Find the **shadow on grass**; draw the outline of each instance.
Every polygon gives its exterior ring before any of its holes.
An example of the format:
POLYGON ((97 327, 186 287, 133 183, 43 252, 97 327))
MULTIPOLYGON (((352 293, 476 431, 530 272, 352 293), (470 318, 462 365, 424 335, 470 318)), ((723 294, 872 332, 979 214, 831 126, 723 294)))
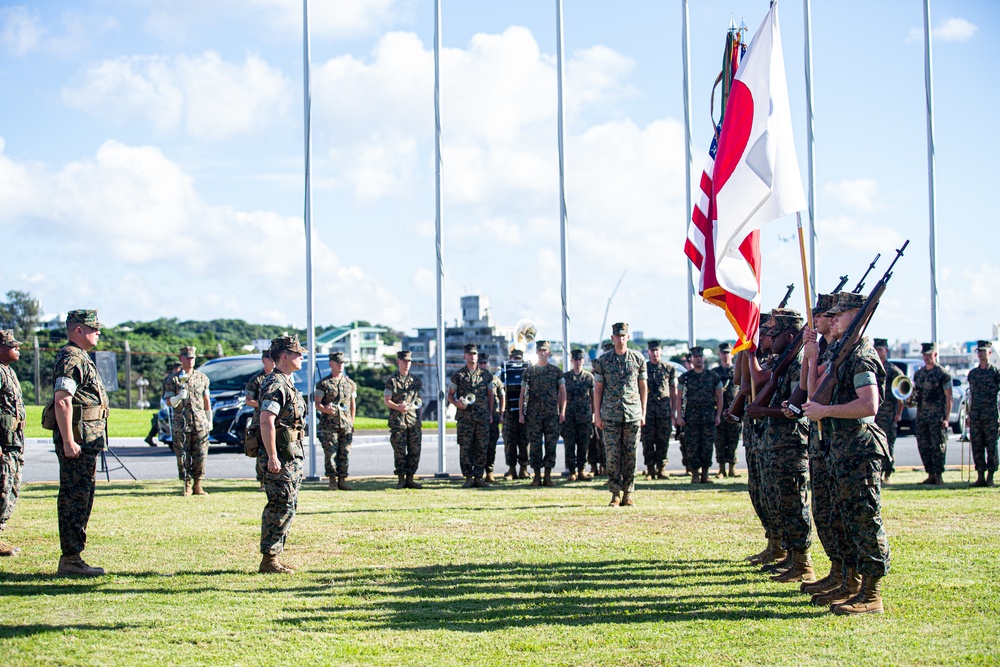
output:
POLYGON ((47 624, 34 624, 13 626, 0 624, 0 639, 11 639, 29 637, 53 633, 64 633, 78 631, 107 631, 131 629, 150 626, 142 626, 135 624, 118 623, 106 625, 86 624, 51 625, 47 624))
POLYGON ((686 622, 694 620, 785 619, 813 617, 816 611, 802 604, 797 587, 762 592, 752 585, 765 580, 726 560, 705 560, 673 561, 609 561, 603 562, 460 564, 381 570, 331 571, 332 583, 298 590, 297 595, 346 597, 347 603, 316 608, 310 605, 306 614, 288 616, 278 622, 304 630, 328 631, 330 624, 343 619, 367 619, 372 629, 446 629, 456 631, 479 632, 540 625, 590 625, 653 622, 686 622))

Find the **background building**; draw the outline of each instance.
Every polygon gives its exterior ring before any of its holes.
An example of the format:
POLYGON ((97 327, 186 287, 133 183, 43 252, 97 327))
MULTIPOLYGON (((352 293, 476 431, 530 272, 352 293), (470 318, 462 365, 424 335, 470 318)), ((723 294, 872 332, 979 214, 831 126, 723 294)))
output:
POLYGON ((316 337, 316 345, 318 353, 325 356, 332 352, 339 351, 343 353, 347 364, 358 365, 386 365, 386 355, 393 357, 401 348, 400 343, 388 344, 383 341, 382 335, 388 331, 384 328, 367 326, 360 326, 358 322, 354 322, 349 325, 335 328, 326 331, 316 337))

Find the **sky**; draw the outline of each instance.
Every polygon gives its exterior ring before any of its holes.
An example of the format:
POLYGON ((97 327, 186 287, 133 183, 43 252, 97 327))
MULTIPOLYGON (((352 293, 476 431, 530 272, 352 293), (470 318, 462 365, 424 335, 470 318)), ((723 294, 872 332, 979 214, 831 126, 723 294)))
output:
MULTIPOLYGON (((255 323, 305 326, 305 280, 302 2, 296 0, 47 0, 27 3, 0 2, 0 293, 13 289, 34 293, 47 313, 95 307, 108 325, 128 320, 241 318, 255 323)), ((433 0, 312 0, 311 7, 315 323, 334 325, 362 319, 398 328, 433 327, 436 319, 433 0)), ((565 148, 570 339, 596 342, 614 285, 625 275, 609 309, 608 322, 626 321, 648 337, 687 338, 686 260, 682 250, 690 214, 686 208, 680 0, 564 0, 565 148)), ((460 317, 459 296, 485 293, 497 324, 534 320, 542 338, 561 338, 555 1, 536 0, 444 0, 442 15, 441 81, 444 313, 449 322, 460 317)), ((931 337, 928 180, 922 1, 812 1, 817 283, 828 292, 846 272, 853 287, 877 252, 880 276, 895 248, 911 240, 868 332, 895 340, 925 340, 931 337)), ((981 202, 989 201, 999 141, 989 127, 1000 97, 985 32, 1000 19, 1000 3, 987 0, 931 0, 935 132, 939 340, 957 342, 989 337, 1000 316, 1000 239, 981 202)), ((712 133, 710 98, 731 17, 755 31, 767 12, 767 0, 691 0, 692 179, 696 188, 712 133)), ((794 215, 766 224, 762 231, 763 306, 774 307, 791 281, 798 285, 790 305, 802 309, 803 292, 794 215)), ((779 16, 798 160, 807 181, 803 2, 780 0, 779 16)), ((733 339, 722 311, 695 299, 697 336, 733 339)))

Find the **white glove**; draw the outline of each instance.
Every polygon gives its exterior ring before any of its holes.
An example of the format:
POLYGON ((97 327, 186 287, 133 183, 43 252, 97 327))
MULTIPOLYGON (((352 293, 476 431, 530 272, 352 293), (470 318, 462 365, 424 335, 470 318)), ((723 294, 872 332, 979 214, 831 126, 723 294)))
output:
POLYGON ((186 387, 182 387, 182 388, 178 394, 178 398, 182 400, 184 400, 188 398, 188 391, 186 387))

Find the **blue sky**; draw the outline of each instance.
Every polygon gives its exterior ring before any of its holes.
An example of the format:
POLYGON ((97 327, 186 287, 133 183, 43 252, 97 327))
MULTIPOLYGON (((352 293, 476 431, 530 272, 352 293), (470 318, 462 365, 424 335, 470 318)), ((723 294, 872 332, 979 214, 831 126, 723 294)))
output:
MULTIPOLYGON (((301 3, 297 0, 54 0, 23 4, 0 2, 0 214, 6 259, 0 264, 0 290, 31 290, 50 312, 96 306, 106 322, 173 316, 185 319, 224 317, 301 326, 305 323, 302 212, 302 106, 301 3)), ((317 322, 334 324, 362 318, 408 329, 435 323, 432 0, 313 0, 314 206, 317 322)), ((628 271, 609 315, 651 336, 686 338, 684 172, 680 2, 565 0, 566 142, 571 339, 596 340, 607 299, 622 271, 628 271)), ((459 295, 487 293, 495 320, 507 326, 526 316, 538 323, 542 337, 560 337, 558 182, 556 142, 555 3, 538 0, 444 1, 442 73, 446 318, 459 317, 459 295)), ((888 257, 905 237, 912 241, 870 330, 896 340, 930 337, 926 140, 921 1, 813 1, 813 31, 819 286, 830 290, 843 272, 856 281, 876 251, 888 257)), ((980 202, 989 200, 997 137, 987 128, 998 107, 997 77, 985 33, 1000 17, 1000 4, 983 0, 932 2, 938 194, 939 338, 955 342, 986 337, 1000 317, 998 239, 980 202)), ((755 30, 768 8, 765 0, 691 0, 694 178, 700 174, 711 131, 709 100, 731 14, 755 30)), ((805 178, 806 164, 802 2, 782 0, 779 12, 799 161, 805 178)), ((793 217, 769 223, 763 232, 764 306, 773 306, 789 282, 801 283, 793 217)), ((718 308, 697 305, 698 336, 731 337, 731 330, 718 308)))

